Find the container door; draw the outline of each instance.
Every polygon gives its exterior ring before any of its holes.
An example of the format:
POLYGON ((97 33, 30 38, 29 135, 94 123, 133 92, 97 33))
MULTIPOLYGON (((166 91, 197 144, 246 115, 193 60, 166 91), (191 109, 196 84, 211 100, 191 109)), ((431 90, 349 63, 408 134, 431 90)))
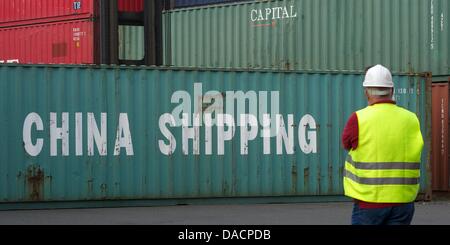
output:
POLYGON ((431 167, 432 169, 432 185, 433 191, 446 191, 450 190, 449 181, 449 163, 448 142, 449 138, 448 131, 449 122, 448 118, 449 88, 449 83, 434 83, 432 87, 432 163, 431 167))

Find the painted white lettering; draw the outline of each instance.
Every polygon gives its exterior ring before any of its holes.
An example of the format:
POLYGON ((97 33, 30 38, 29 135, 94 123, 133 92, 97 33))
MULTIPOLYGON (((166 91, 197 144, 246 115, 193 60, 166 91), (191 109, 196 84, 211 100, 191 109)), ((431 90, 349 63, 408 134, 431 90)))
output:
POLYGON ((77 156, 82 156, 83 154, 83 138, 82 134, 83 130, 82 121, 83 118, 82 113, 75 113, 75 135, 76 143, 75 141, 76 147, 76 151, 75 149, 76 155, 77 156))
POLYGON ((193 154, 195 155, 199 155, 200 153, 200 135, 199 131, 200 119, 200 115, 198 114, 194 114, 194 127, 191 128, 188 120, 189 116, 187 114, 183 114, 182 123, 182 150, 184 154, 185 155, 189 155, 189 139, 193 139, 193 154))
POLYGON ((87 116, 87 132, 88 156, 94 156, 94 140, 97 147, 100 156, 106 156, 107 154, 107 114, 105 113, 101 113, 101 133, 100 133, 93 113, 88 113, 87 116))
POLYGON ((275 7, 273 10, 273 18, 272 18, 273 20, 278 19, 280 19, 280 10, 283 8, 279 7, 275 7))
POLYGON ((62 155, 65 156, 69 156, 69 113, 66 112, 62 113, 62 127, 60 128, 57 127, 57 113, 50 113, 50 155, 52 156, 56 156, 58 155, 57 146, 57 141, 60 139, 62 142, 62 155))
POLYGON ((159 120, 159 126, 160 130, 163 135, 169 142, 167 145, 163 140, 159 140, 159 147, 162 154, 167 155, 171 155, 175 152, 176 146, 176 140, 174 136, 167 127, 166 125, 168 124, 172 127, 176 127, 176 122, 174 117, 171 114, 167 113, 161 116, 159 120))
POLYGON ((44 127, 43 128, 43 123, 41 118, 38 114, 33 112, 33 113, 28 114, 28 115, 25 119, 23 127, 23 140, 25 151, 31 156, 38 156, 40 153, 44 144, 43 139, 38 138, 35 145, 34 143, 33 145, 31 137, 31 132, 33 124, 37 125, 36 126, 36 130, 39 131, 43 131, 44 127))
POLYGON ((255 22, 259 19, 257 17, 258 11, 253 9, 252 11, 251 9, 251 21, 254 22, 255 22))
POLYGON ((277 152, 278 156, 283 154, 282 146, 284 141, 286 152, 288 154, 294 154, 294 126, 293 128, 294 122, 294 117, 291 113, 289 116, 288 114, 288 133, 286 133, 286 127, 282 115, 277 115, 276 118, 277 135, 276 138, 277 152))
POLYGON ((272 9, 270 8, 266 8, 265 11, 266 15, 265 19, 268 20, 269 20, 272 13, 272 9))
POLYGON ((307 115, 303 116, 299 124, 299 130, 298 134, 299 138, 299 142, 301 150, 306 154, 315 153, 317 152, 317 135, 315 129, 316 129, 316 123, 314 119, 311 115, 307 114, 307 115), (315 131, 308 131, 307 136, 306 135, 306 130, 309 125, 310 130, 314 130, 315 131), (308 138, 309 142, 308 144, 307 140, 308 138))
POLYGON ((258 10, 258 19, 256 20, 260 21, 264 21, 265 20, 263 16, 262 10, 258 10))
POLYGON ((271 154, 270 140, 271 136, 271 122, 270 115, 268 114, 263 114, 263 119, 262 123, 263 131, 262 129, 263 147, 263 152, 266 156, 267 155, 271 154))
POLYGON ((248 142, 255 139, 257 137, 258 133, 258 123, 257 119, 254 115, 248 114, 241 114, 240 120, 241 130, 241 155, 248 155, 248 142), (248 125, 250 126, 250 130, 248 130, 248 125))
POLYGON ((213 127, 217 125, 217 151, 216 155, 225 155, 225 142, 233 140, 236 128, 240 128, 240 155, 248 155, 250 151, 249 142, 258 137, 259 123, 261 124, 261 133, 263 152, 266 156, 271 153, 272 138, 275 138, 276 151, 277 155, 287 154, 291 155, 295 153, 295 136, 299 137, 300 148, 305 154, 317 153, 317 138, 316 125, 313 117, 307 114, 300 120, 298 133, 295 133, 294 114, 287 114, 287 123, 282 114, 278 113, 280 106, 280 96, 279 91, 270 91, 270 98, 267 91, 226 91, 226 102, 222 93, 215 91, 207 91, 203 97, 203 87, 198 84, 194 84, 194 90, 197 90, 194 101, 198 101, 195 108, 196 113, 188 115, 191 109, 183 109, 192 107, 188 102, 192 101, 187 91, 176 91, 171 99, 182 98, 183 102, 179 99, 172 100, 172 103, 181 103, 174 109, 175 114, 166 114, 160 117, 160 122, 159 126, 162 133, 168 141, 159 141, 160 149, 163 154, 170 155, 174 153, 176 146, 175 138, 167 127, 169 123, 174 127, 181 127, 182 147, 182 154, 187 155, 191 154, 200 155, 201 140, 200 131, 204 130, 205 155, 213 155, 213 127), (182 114, 180 125, 177 125, 175 115, 182 114), (189 150, 191 139, 193 150, 189 150), (226 106, 226 114, 222 112, 226 106))
POLYGON ((224 155, 225 151, 224 148, 224 143, 225 141, 229 141, 234 137, 235 131, 235 124, 234 120, 232 116, 227 114, 218 114, 217 117, 218 127, 217 125, 218 131, 218 155, 224 155), (227 126, 229 130, 225 130, 225 126, 227 126))
POLYGON ((290 17, 288 12, 287 7, 283 7, 282 10, 282 19, 289 18, 290 17))
POLYGON ((117 128, 117 132, 114 151, 114 156, 116 156, 120 155, 120 152, 121 148, 125 148, 126 154, 128 156, 132 156, 134 155, 134 151, 133 147, 131 134, 129 124, 128 114, 124 113, 121 113, 119 117, 119 124, 117 128))
POLYGON ((265 114, 268 114, 270 121, 268 125, 267 124, 269 131, 269 136, 267 137, 274 137, 277 135, 276 132, 276 117, 275 115, 279 114, 280 102, 280 98, 279 91, 271 91, 270 94, 270 103, 269 103, 268 97, 268 92, 266 91, 260 91, 259 94, 259 114, 258 112, 259 117, 259 121, 264 122, 264 118, 263 118, 265 114), (269 114, 268 107, 269 104, 270 104, 270 113, 269 114))
MULTIPOLYGON (((58 113, 51 112, 49 118, 50 156, 69 156, 70 151, 69 144, 69 113, 65 112, 61 114, 61 124, 58 128, 58 113), (58 149, 58 143, 61 142, 61 155, 58 149)), ((86 126, 87 124, 87 156, 95 156, 95 146, 96 146, 100 156, 107 156, 107 113, 101 113, 100 131, 93 113, 87 113, 86 126)), ((38 156, 42 151, 44 143, 44 138, 37 138, 36 143, 33 143, 32 134, 33 126, 36 125, 36 131, 43 131, 44 124, 39 114, 33 112, 27 115, 24 121, 23 130, 23 139, 25 151, 31 156, 38 156)), ((132 156, 134 154, 128 116, 125 112, 119 115, 114 155, 120 155, 120 149, 125 148, 127 156, 132 156)), ((76 112, 74 115, 74 134, 75 156, 84 156, 83 123, 83 112, 76 112)))
POLYGON ((296 18, 297 17, 297 13, 294 9, 294 6, 291 5, 290 8, 291 6, 290 18, 296 18))
POLYGON ((260 9, 252 9, 250 13, 250 18, 252 22, 257 22, 281 19, 293 18, 297 18, 298 14, 297 13, 294 5, 289 5, 291 6, 284 6, 268 8, 260 9))
POLYGON ((213 125, 212 116, 210 113, 206 113, 204 114, 205 132, 205 155, 212 155, 212 127, 213 125))

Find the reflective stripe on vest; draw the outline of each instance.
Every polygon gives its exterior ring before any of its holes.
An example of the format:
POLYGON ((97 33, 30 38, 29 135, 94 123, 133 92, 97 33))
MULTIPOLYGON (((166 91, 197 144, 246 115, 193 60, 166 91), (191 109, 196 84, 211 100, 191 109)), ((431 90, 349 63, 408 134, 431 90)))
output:
POLYGON ((346 170, 345 173, 345 177, 346 177, 360 184, 371 185, 415 185, 419 184, 419 178, 367 178, 359 177, 346 170))
POLYGON ((357 112, 358 124, 358 148, 350 151, 345 163, 344 180, 345 195, 365 202, 382 203, 405 203, 414 201, 419 190, 420 176, 420 160, 424 142, 421 134, 419 121, 415 114, 393 104, 375 104, 357 112))
POLYGON ((381 170, 385 169, 385 170, 389 169, 408 170, 406 169, 413 170, 420 170, 420 162, 416 162, 412 163, 408 162, 355 162, 349 154, 347 157, 347 162, 351 164, 354 168, 358 169, 373 170, 381 170))

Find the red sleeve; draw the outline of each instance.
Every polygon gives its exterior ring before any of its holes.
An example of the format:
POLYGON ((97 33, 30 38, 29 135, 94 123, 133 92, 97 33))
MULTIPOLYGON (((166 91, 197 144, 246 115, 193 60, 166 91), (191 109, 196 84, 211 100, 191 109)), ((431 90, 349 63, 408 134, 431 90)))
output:
POLYGON ((342 137, 342 141, 344 149, 348 150, 352 149, 356 149, 358 146, 358 121, 357 114, 353 113, 348 120, 343 132, 342 137))

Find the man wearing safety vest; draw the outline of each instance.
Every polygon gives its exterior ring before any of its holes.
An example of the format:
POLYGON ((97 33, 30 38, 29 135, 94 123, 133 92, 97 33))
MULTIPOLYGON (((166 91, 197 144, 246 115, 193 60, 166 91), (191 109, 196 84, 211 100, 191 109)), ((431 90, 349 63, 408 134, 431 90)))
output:
POLYGON ((352 218, 352 225, 410 225, 414 214, 414 203, 419 190, 420 166, 421 153, 424 145, 418 118, 415 114, 398 106, 393 99, 394 85, 390 71, 381 65, 377 65, 367 70, 363 85, 369 106, 352 114, 345 127, 342 137, 343 146, 349 153, 345 161, 344 182, 345 195, 354 199, 352 218))

